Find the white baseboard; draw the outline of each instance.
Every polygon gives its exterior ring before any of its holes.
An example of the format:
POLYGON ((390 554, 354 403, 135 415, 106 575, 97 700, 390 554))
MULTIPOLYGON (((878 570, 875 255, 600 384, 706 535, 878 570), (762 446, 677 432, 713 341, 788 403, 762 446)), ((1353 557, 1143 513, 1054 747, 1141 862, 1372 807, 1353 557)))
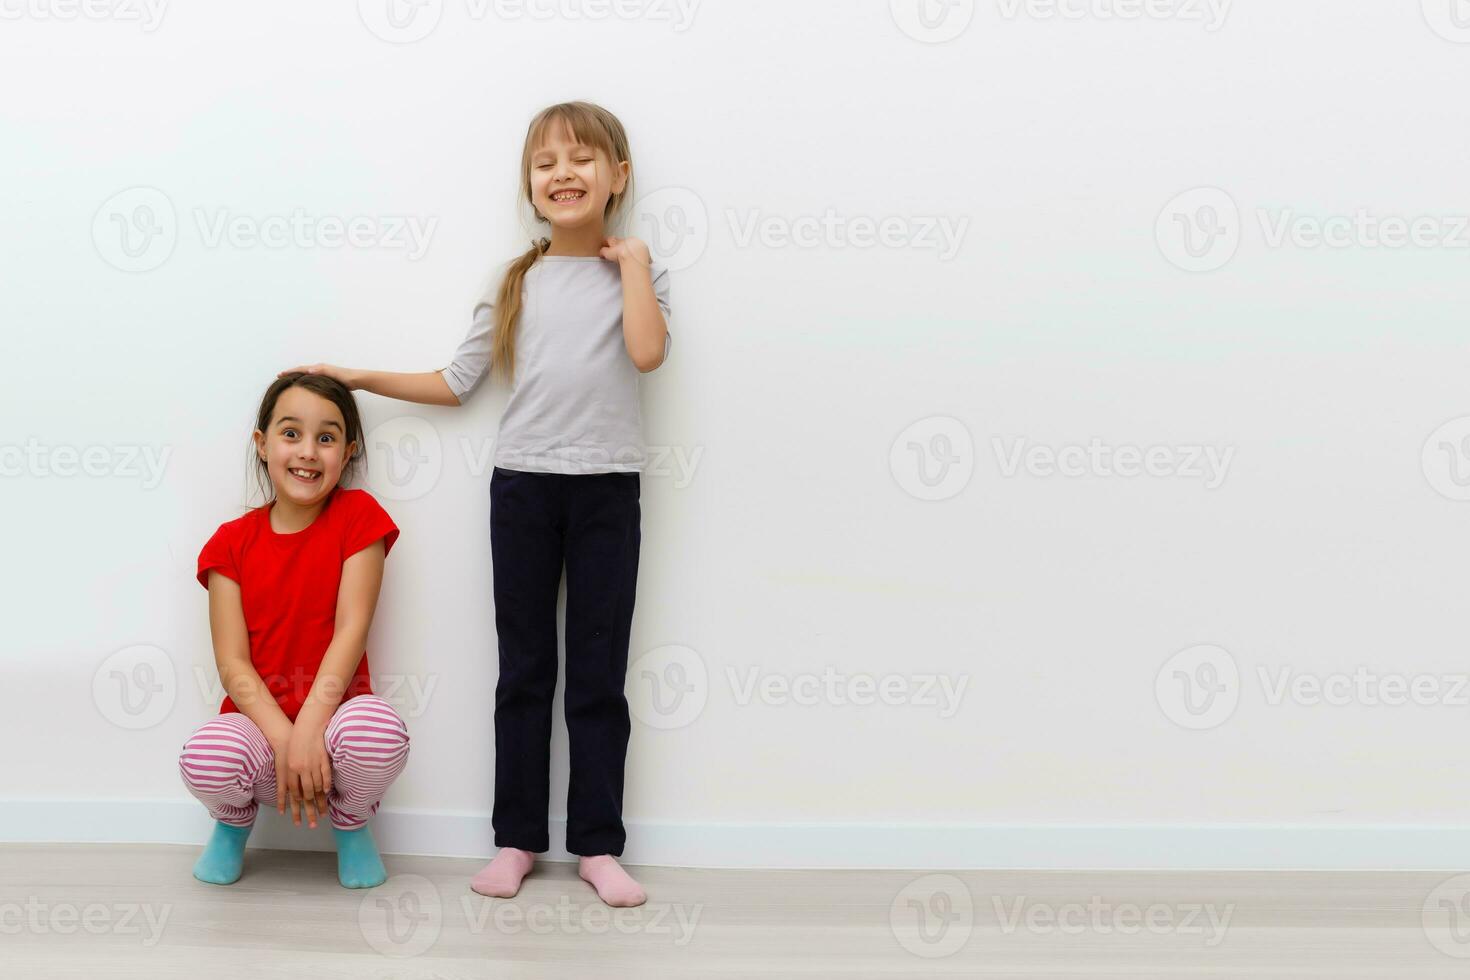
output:
MULTIPOLYGON (((1470 827, 1413 825, 1079 825, 682 823, 628 820, 625 864, 708 868, 953 870, 958 869, 1141 869, 1462 870, 1470 868, 1470 827)), ((0 800, 0 841, 11 843, 171 843, 197 845, 206 840, 212 821, 194 800, 11 800, 0 800)), ((373 823, 374 835, 383 853, 486 858, 495 852, 489 814, 382 808, 373 823)), ((332 843, 324 822, 313 832, 270 810, 261 813, 250 846, 294 850, 331 850, 332 843)), ((552 819, 550 861, 574 859, 563 848, 565 821, 552 819)))

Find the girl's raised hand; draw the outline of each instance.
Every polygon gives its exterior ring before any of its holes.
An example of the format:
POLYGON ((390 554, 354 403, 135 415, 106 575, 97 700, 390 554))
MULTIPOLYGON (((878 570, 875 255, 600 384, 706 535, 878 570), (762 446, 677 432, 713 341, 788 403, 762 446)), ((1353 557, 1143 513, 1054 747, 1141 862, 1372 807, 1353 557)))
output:
POLYGON ((643 241, 634 237, 607 237, 598 255, 604 259, 621 262, 627 260, 633 260, 644 267, 649 267, 651 260, 649 249, 643 241))
POLYGON ((321 374, 335 379, 351 390, 357 389, 358 385, 355 371, 347 368, 325 363, 297 366, 278 373, 278 378, 290 373, 321 374))

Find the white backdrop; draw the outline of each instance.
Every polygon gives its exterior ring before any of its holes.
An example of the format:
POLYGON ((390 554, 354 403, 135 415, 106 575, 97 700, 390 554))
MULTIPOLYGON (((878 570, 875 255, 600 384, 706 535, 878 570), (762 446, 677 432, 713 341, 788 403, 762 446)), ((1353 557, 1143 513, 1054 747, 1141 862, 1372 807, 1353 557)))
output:
MULTIPOLYGON (((201 840, 208 823, 176 775, 178 745, 218 705, 204 594, 192 577, 198 548, 245 504, 246 445, 259 396, 278 370, 312 359, 405 372, 443 367, 464 333, 479 278, 526 243, 514 206, 521 141, 530 115, 552 101, 588 98, 620 115, 633 145, 641 234, 673 269, 672 357, 644 381, 643 551, 629 672, 635 719, 626 786, 630 860, 698 864, 861 866, 1468 863, 1465 653, 1470 432, 1465 313, 1470 22, 1445 3, 1241 2, 730 2, 325 4, 3 0, 0 36, 3 322, 4 728, 11 740, 0 798, 4 839, 201 840)), ((384 804, 385 850, 489 854, 495 642, 488 533, 488 460, 505 394, 496 380, 457 410, 359 396, 377 465, 369 485, 401 526, 368 648, 414 738, 410 765, 384 804)), ((558 695, 552 814, 565 816, 565 741, 558 695)), ((271 821, 254 842, 326 847, 271 821)))

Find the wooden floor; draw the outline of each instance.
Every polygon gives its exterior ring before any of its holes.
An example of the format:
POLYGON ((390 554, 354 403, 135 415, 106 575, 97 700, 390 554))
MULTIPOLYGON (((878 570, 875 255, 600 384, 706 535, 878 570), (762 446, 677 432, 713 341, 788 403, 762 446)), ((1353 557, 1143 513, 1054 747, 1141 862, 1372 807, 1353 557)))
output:
POLYGON ((0 973, 7 977, 203 978, 560 978, 604 976, 649 978, 864 977, 1189 978, 1466 978, 1470 976, 1470 881, 1451 872, 1065 872, 726 871, 632 867, 650 896, 638 910, 608 910, 568 864, 541 863, 515 900, 490 900, 468 891, 468 877, 484 863, 477 860, 388 856, 389 881, 376 889, 350 892, 337 885, 330 853, 251 850, 243 879, 228 888, 201 884, 189 875, 198 848, 166 845, 2 845, 0 854, 0 973))

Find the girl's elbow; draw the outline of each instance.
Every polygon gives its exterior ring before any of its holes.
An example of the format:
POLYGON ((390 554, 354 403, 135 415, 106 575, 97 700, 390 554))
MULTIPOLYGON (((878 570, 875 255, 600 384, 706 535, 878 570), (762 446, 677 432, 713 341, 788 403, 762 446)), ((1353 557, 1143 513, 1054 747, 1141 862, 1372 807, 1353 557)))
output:
POLYGON ((661 347, 656 353, 639 358, 634 359, 635 366, 640 373, 649 373, 661 366, 665 359, 663 350, 661 347))

